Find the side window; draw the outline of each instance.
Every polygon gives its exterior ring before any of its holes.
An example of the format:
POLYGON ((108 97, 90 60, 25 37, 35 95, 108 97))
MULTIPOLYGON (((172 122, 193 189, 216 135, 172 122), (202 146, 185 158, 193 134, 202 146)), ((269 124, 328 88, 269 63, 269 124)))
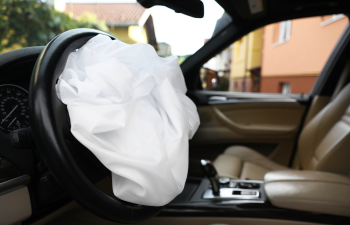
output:
POLYGON ((201 77, 204 89, 235 92, 251 92, 270 93, 293 94, 309 94, 317 78, 328 58, 331 52, 349 20, 342 14, 338 14, 283 21, 265 26, 250 33, 233 43, 227 48, 204 64, 201 73, 201 77))

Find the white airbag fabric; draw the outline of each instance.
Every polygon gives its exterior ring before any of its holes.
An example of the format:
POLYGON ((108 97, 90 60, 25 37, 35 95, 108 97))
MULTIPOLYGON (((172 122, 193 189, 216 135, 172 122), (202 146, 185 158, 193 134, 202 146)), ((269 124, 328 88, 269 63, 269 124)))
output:
POLYGON ((137 44, 129 45, 118 40, 111 40, 108 36, 98 35, 91 39, 82 47, 78 51, 70 53, 64 70, 57 85, 58 94, 62 101, 67 105, 71 123, 71 133, 98 158, 112 173, 113 191, 116 197, 126 201, 138 204, 153 206, 162 206, 168 203, 183 191, 188 169, 188 139, 192 138, 199 125, 199 118, 196 107, 192 101, 185 95, 186 88, 182 72, 179 66, 177 57, 173 56, 166 58, 159 57, 153 47, 147 44, 137 44))

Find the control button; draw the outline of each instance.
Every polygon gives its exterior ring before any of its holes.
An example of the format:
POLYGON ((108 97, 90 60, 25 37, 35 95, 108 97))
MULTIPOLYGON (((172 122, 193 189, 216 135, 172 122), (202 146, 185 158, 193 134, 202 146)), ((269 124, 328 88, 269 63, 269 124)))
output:
POLYGON ((219 180, 220 184, 224 185, 229 183, 230 182, 230 178, 224 177, 223 177, 219 178, 219 180))
POLYGON ((230 180, 229 185, 228 183, 228 187, 232 188, 236 188, 237 186, 237 182, 233 181, 235 180, 230 180))
POLYGON ((235 195, 241 195, 241 191, 233 191, 232 194, 235 195))
POLYGON ((246 189, 255 189, 259 188, 259 184, 257 183, 250 183, 240 182, 238 185, 239 188, 246 189))
POLYGON ((34 144, 32 136, 31 128, 29 127, 25 128, 22 128, 18 130, 11 131, 10 136, 10 140, 12 144, 15 148, 17 148, 22 149, 20 148, 27 149, 33 147, 34 144))
POLYGON ((19 133, 18 131, 19 141, 20 142, 29 142, 29 140, 28 136, 26 132, 20 131, 19 133))
POLYGON ((258 193, 255 191, 241 191, 241 195, 255 195, 258 193))
POLYGON ((14 144, 19 143, 19 137, 17 131, 16 133, 12 133, 12 137, 13 143, 16 143, 14 144))

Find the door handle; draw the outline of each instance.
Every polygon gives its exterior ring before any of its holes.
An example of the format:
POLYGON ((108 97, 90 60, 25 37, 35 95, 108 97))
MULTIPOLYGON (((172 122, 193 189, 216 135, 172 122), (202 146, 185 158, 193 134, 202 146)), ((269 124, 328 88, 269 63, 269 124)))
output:
POLYGON ((239 124, 233 121, 224 114, 221 110, 216 107, 213 107, 213 110, 218 119, 228 127, 238 133, 245 135, 284 135, 292 133, 297 131, 297 126, 293 125, 253 125, 255 124, 249 125, 251 124, 243 125, 239 124))

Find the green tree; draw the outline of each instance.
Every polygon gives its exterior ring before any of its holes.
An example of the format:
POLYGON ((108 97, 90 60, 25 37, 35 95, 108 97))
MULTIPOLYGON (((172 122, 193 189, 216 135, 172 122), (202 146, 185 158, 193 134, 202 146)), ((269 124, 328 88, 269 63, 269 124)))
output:
POLYGON ((69 15, 56 11, 53 6, 38 0, 0 0, 0 52, 7 48, 11 48, 15 45, 22 47, 45 45, 53 38, 57 35, 68 30, 78 28, 93 28, 108 32, 108 28, 105 23, 98 20, 95 15, 86 13, 80 17, 76 19, 71 18, 69 15))
POLYGON ((189 55, 181 55, 177 56, 178 58, 179 64, 182 64, 187 58, 191 56, 191 54, 187 54, 189 55))

